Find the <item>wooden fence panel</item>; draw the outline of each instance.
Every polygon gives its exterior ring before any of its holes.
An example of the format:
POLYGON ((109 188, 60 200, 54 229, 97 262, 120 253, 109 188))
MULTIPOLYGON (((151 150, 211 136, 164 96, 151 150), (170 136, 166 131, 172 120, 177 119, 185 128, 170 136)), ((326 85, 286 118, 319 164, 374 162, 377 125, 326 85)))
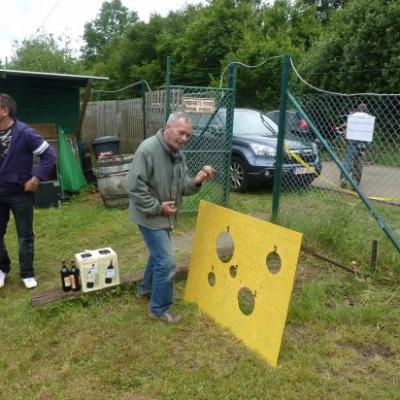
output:
POLYGON ((146 132, 144 132, 143 110, 142 105, 142 98, 122 100, 102 101, 91 102, 88 104, 82 128, 82 140, 89 145, 94 138, 106 136, 117 136, 120 140, 120 149, 121 153, 133 153, 144 138, 152 135, 164 125, 165 118, 164 115, 165 90, 159 90, 146 93, 146 132))
POLYGON ((155 91, 146 93, 146 102, 147 124, 147 130, 146 135, 149 136, 153 135, 156 131, 163 127, 165 120, 165 92, 166 91, 162 90, 155 91))

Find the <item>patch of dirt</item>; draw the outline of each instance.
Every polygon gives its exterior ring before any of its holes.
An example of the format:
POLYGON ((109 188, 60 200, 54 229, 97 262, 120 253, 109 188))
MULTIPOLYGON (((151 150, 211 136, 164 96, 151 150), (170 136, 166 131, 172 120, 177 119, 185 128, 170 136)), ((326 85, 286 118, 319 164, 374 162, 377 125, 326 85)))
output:
POLYGON ((300 252, 296 273, 295 280, 302 282, 320 279, 324 274, 325 276, 323 266, 321 266, 321 262, 310 256, 300 252))
POLYGON ((248 214, 256 218, 269 222, 270 220, 270 214, 265 212, 253 211, 248 214))
POLYGON ((396 356, 396 353, 388 346, 383 344, 375 343, 352 343, 341 341, 336 341, 337 345, 341 347, 354 349, 358 353, 362 356, 366 358, 372 358, 376 356, 379 356, 385 359, 391 358, 396 356))
POLYGON ((123 397, 123 400, 154 400, 154 398, 144 395, 130 395, 123 397))
POLYGON ((192 250, 194 231, 195 230, 191 230, 187 232, 184 232, 180 230, 175 230, 172 235, 172 240, 173 248, 175 253, 185 253, 185 252, 190 254, 192 250))
POLYGON ((293 323, 288 323, 285 328, 285 335, 291 339, 295 343, 299 343, 299 342, 311 344, 317 341, 318 336, 315 331, 306 326, 293 323))

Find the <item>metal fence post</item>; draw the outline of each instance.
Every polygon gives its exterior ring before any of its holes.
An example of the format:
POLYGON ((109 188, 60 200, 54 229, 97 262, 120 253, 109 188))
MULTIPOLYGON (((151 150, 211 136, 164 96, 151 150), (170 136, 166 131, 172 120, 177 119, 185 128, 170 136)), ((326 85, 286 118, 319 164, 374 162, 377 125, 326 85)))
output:
POLYGON ((166 67, 166 71, 165 92, 165 121, 166 123, 168 119, 171 112, 171 95, 170 91, 171 81, 171 60, 170 56, 167 56, 166 67))
POLYGON ((289 72, 290 58, 286 53, 283 58, 281 73, 280 102, 279 123, 277 147, 276 162, 273 184, 272 216, 271 221, 276 224, 279 212, 279 206, 281 190, 282 168, 283 161, 284 141, 286 126, 286 114, 287 92, 289 72))
POLYGON ((146 89, 145 82, 143 79, 141 82, 141 87, 142 103, 143 123, 143 139, 146 139, 147 123, 146 103, 146 89))
POLYGON ((288 91, 287 96, 291 102, 299 112, 302 118, 304 118, 316 136, 320 141, 341 172, 351 184, 354 190, 363 202, 378 225, 382 229, 399 253, 400 253, 400 243, 397 239, 395 234, 389 226, 384 221, 378 212, 377 212, 368 198, 361 190, 347 170, 342 164, 328 142, 324 139, 312 120, 309 117, 292 94, 288 91))
MULTIPOLYGON (((237 63, 231 62, 228 68, 228 78, 227 87, 232 90, 232 91, 229 97, 231 101, 228 101, 226 113, 226 133, 228 136, 227 144, 227 148, 228 168, 230 168, 231 162, 231 149, 232 145, 233 125, 234 114, 235 100, 235 96, 237 73, 237 63)), ((226 173, 226 178, 223 203, 226 205, 228 201, 229 192, 230 188, 230 174, 226 173)))

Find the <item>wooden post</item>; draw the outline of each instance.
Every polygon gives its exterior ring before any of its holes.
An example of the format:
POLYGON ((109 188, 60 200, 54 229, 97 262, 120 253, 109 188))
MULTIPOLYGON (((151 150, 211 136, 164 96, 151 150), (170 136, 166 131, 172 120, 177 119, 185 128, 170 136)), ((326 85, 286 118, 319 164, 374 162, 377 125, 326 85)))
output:
POLYGON ((80 142, 81 136, 81 132, 85 115, 87 107, 87 105, 90 99, 92 86, 91 85, 91 81, 89 80, 85 88, 84 96, 82 106, 80 113, 79 123, 76 132, 76 138, 78 143, 80 142))

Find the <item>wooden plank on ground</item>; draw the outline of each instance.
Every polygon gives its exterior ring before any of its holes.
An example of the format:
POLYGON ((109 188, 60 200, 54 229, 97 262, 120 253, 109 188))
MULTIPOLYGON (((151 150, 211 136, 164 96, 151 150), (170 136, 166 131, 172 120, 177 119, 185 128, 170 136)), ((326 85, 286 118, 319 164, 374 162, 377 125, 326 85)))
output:
MULTIPOLYGON (((78 298, 84 294, 89 295, 94 293, 98 293, 105 290, 109 290, 117 286, 112 286, 112 287, 96 291, 88 292, 76 292, 72 291, 68 292, 64 292, 61 287, 49 289, 43 292, 39 293, 33 295, 31 301, 32 307, 36 307, 47 304, 59 301, 71 299, 78 298)), ((143 276, 144 270, 139 270, 133 272, 127 276, 121 278, 120 286, 128 286, 132 284, 136 283, 142 280, 143 276)), ((182 280, 186 278, 188 270, 188 265, 186 263, 177 266, 175 278, 177 280, 182 280)))

